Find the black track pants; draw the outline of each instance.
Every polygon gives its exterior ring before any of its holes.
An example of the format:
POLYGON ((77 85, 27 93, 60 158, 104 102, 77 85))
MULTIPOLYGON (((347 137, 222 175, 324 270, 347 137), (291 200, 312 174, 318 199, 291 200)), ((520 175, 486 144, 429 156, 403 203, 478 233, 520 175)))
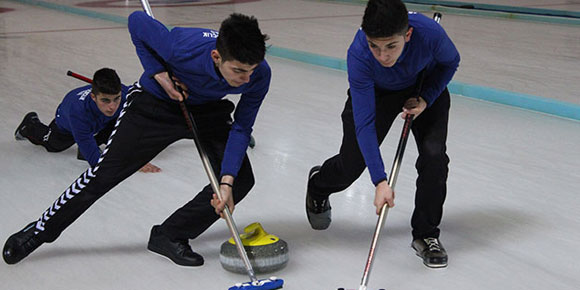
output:
MULTIPOLYGON (((415 119, 412 125, 412 131, 418 148, 419 156, 416 162, 418 177, 416 182, 415 209, 411 221, 413 238, 438 237, 440 232, 438 228, 442 217, 444 203, 446 195, 446 184, 449 159, 446 153, 446 145, 450 99, 447 88, 431 106, 415 119)), ((324 162, 319 173, 313 177, 309 184, 309 190, 314 197, 323 198, 347 188, 360 177, 366 166, 356 138, 350 93, 342 113, 343 131, 343 138, 339 153, 324 162)), ((382 143, 392 124, 401 111, 405 101, 413 95, 414 87, 405 90, 393 92, 376 90, 376 118, 375 123, 378 143, 382 143)))
MULTIPOLYGON (((74 138, 69 132, 64 132, 56 125, 55 120, 52 120, 48 127, 40 122, 29 122, 26 129, 25 136, 31 143, 42 146, 49 152, 61 152, 71 147, 75 142, 74 138)), ((105 144, 107 141, 117 121, 113 120, 107 124, 107 126, 97 133, 94 137, 98 145, 105 144)))
MULTIPOLYGON (((192 134, 187 126, 179 105, 161 100, 135 86, 129 91, 127 103, 117 121, 115 129, 111 135, 97 165, 84 172, 44 213, 38 221, 36 226, 39 239, 46 242, 52 242, 96 201, 114 187, 152 160, 155 156, 172 143, 183 138, 192 138, 192 134)), ((215 171, 218 175, 229 132, 231 120, 230 114, 235 106, 229 101, 224 100, 216 102, 188 107, 195 117, 201 140, 215 171)), ((182 239, 195 238, 218 219, 210 203, 211 197, 210 190, 207 186, 190 202, 177 211, 163 223, 162 230, 173 239, 182 239)), ((233 194, 235 202, 239 202, 248 192, 255 182, 249 160, 246 156, 234 184, 233 194)), ((208 178, 204 175, 198 178, 208 178)))

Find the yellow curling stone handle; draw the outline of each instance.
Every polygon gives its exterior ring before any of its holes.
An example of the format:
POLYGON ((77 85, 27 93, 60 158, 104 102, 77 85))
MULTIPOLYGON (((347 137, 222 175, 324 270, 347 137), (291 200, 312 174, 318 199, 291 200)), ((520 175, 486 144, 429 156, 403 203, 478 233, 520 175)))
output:
MULTIPOLYGON (((256 222, 251 224, 244 228, 244 233, 240 234, 240 238, 244 246, 262 246, 272 244, 280 240, 277 236, 268 233, 264 230, 259 222, 256 222)), ((235 245, 233 237, 227 241, 231 244, 235 245)))

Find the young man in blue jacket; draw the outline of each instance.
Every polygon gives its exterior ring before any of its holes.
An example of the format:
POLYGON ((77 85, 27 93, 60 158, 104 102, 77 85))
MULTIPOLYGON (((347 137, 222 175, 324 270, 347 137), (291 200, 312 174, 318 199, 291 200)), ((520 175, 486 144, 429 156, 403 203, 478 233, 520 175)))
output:
POLYGON ((374 205, 378 215, 385 202, 390 207, 394 207, 394 193, 388 184, 384 164, 379 147, 397 115, 402 112, 402 117, 412 114, 416 117, 411 128, 420 154, 415 165, 418 173, 415 207, 411 222, 413 239, 412 246, 428 267, 446 267, 448 255, 439 240, 439 229, 446 192, 446 183, 449 159, 446 153, 446 143, 450 98, 447 86, 459 65, 460 57, 454 45, 439 24, 429 18, 417 13, 408 13, 404 4, 399 0, 369 0, 364 14, 361 28, 356 34, 347 54, 348 79, 350 87, 345 107, 342 113, 343 133, 342 144, 338 154, 325 161, 322 165, 313 167, 309 174, 306 199, 307 217, 313 229, 322 230, 327 228, 331 221, 331 209, 329 195, 347 188, 368 168, 375 191, 374 205), (424 78, 422 87, 417 86, 421 81, 424 70, 424 78))
POLYGON ((221 23, 220 32, 199 28, 174 28, 170 31, 161 23, 142 12, 134 12, 129 17, 128 26, 131 37, 144 70, 139 82, 129 90, 126 105, 120 115, 114 132, 97 165, 83 173, 54 203, 41 217, 10 237, 4 246, 3 257, 7 264, 17 263, 45 242, 52 242, 77 218, 96 201, 116 185, 132 174, 172 143, 180 139, 193 137, 178 103, 183 101, 195 119, 202 144, 220 181, 220 191, 224 201, 219 201, 209 185, 204 188, 189 202, 177 210, 161 224, 152 228, 147 249, 167 257, 177 264, 185 266, 198 266, 204 263, 203 257, 192 250, 188 242, 202 233, 218 219, 226 203, 231 210, 253 187, 254 178, 246 151, 256 116, 269 88, 271 72, 265 58, 265 41, 268 37, 262 34, 255 18, 239 14, 233 14, 221 23), (237 106, 223 98, 228 94, 242 94, 237 106), (230 117, 235 106, 234 119, 230 117))
MULTIPOLYGON (((78 158, 87 161, 91 167, 96 165, 101 155, 99 145, 106 144, 113 129, 116 121, 126 100, 126 95, 129 88, 121 83, 120 79, 115 71, 109 68, 102 68, 94 73, 92 84, 74 89, 68 93, 58 107, 54 118, 48 126, 40 121, 36 112, 29 112, 15 131, 15 140, 28 140, 34 144, 43 146, 49 152, 60 152, 66 150, 76 143, 78 147, 78 158)), ((139 170, 145 172, 160 172, 159 168, 149 163, 139 170)))

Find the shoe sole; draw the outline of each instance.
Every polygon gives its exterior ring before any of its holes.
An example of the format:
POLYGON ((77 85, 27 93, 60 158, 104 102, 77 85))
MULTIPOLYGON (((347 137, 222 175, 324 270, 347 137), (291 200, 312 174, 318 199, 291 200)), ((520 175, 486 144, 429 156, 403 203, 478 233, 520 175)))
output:
POLYGON ((307 201, 308 197, 308 193, 307 195, 305 204, 305 208, 308 221, 311 226, 312 229, 317 230, 325 230, 330 226, 331 222, 331 219, 326 225, 326 219, 328 218, 319 218, 315 216, 320 215, 322 214, 318 214, 310 213, 308 210, 308 203, 307 201), (316 222, 316 220, 324 220, 321 222, 316 222), (321 223, 325 224, 324 225, 320 225, 316 226, 321 223))
POLYGON ((312 229, 317 230, 324 230, 328 229, 331 223, 331 218, 330 221, 326 221, 330 218, 326 217, 319 218, 317 215, 323 215, 321 214, 314 214, 309 212, 308 210, 307 201, 305 207, 306 209, 306 213, 308 221, 311 226, 312 229))
POLYGON ((312 229, 317 230, 325 230, 329 228, 330 224, 330 222, 328 225, 324 226, 314 226, 312 222, 311 223, 311 219, 308 215, 308 213, 307 211, 308 220, 310 224, 312 229))
POLYGON ((317 230, 324 230, 328 229, 331 223, 331 220, 327 225, 319 226, 315 226, 312 221, 317 219, 316 215, 319 215, 317 214, 313 214, 309 213, 308 208, 308 201, 307 203, 308 195, 308 183, 311 178, 320 171, 320 167, 319 170, 312 172, 309 173, 307 184, 307 192, 306 196, 305 205, 306 213, 308 221, 311 226, 312 229, 317 230), (311 217, 312 214, 315 217, 311 217))
POLYGON ((21 141, 26 140, 26 138, 20 134, 20 130, 17 130, 14 135, 14 136, 17 141, 21 141))

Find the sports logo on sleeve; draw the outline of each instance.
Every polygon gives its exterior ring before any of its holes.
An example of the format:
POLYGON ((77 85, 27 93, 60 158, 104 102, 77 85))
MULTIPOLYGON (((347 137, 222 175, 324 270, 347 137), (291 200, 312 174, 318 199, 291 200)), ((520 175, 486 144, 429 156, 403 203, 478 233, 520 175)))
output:
POLYGON ((219 34, 219 32, 211 30, 212 31, 204 31, 203 33, 203 37, 217 38, 219 34))
POLYGON ((76 94, 79 96, 79 100, 84 101, 89 94, 91 93, 91 89, 87 89, 82 91, 76 94))

